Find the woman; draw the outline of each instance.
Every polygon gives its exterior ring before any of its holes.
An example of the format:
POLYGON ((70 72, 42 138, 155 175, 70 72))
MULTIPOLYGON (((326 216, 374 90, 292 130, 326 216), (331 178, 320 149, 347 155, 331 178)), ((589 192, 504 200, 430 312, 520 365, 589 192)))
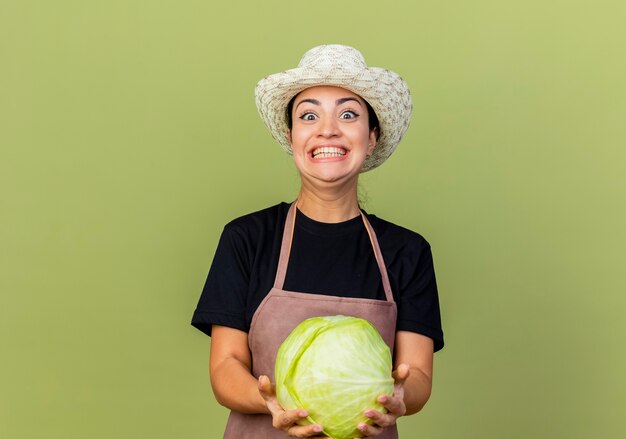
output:
POLYGON ((300 194, 292 205, 284 203, 235 219, 224 228, 209 275, 191 324, 212 336, 210 359, 211 382, 217 402, 232 410, 224 438, 324 437, 323 425, 297 425, 298 421, 307 416, 306 407, 284 411, 277 402, 272 384, 275 354, 280 344, 297 324, 308 317, 342 314, 365 318, 374 324, 394 354, 394 396, 382 396, 378 399, 389 411, 385 414, 369 409, 365 413, 373 422, 356 426, 364 437, 397 438, 396 418, 418 412, 430 397, 434 352, 444 347, 430 246, 422 236, 360 210, 357 194, 358 175, 383 163, 397 146, 409 124, 412 103, 406 83, 396 74, 380 68, 368 68, 359 51, 348 46, 328 45, 310 49, 295 69, 266 77, 256 85, 257 108, 274 138, 292 155, 301 178, 300 194))

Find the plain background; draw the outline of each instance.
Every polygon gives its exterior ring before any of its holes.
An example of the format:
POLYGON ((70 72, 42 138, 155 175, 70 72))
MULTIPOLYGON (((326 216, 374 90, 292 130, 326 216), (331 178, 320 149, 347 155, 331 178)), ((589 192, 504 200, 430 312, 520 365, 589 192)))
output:
POLYGON ((623 1, 512 1, 268 2, 2 0, 0 12, 0 437, 8 439, 60 438, 220 438, 228 411, 215 403, 206 373, 210 339, 189 325, 223 225, 232 218, 295 197, 299 181, 289 157, 274 143, 257 114, 252 93, 259 78, 295 66, 306 49, 322 43, 343 43, 360 48, 370 66, 382 66, 402 74, 412 90, 414 109, 411 127, 396 152, 382 167, 363 176, 362 189, 367 211, 422 233, 433 246, 447 344, 436 356, 433 396, 421 414, 399 421, 403 438, 614 438, 626 436, 625 261, 626 64, 624 57, 626 8, 623 1))

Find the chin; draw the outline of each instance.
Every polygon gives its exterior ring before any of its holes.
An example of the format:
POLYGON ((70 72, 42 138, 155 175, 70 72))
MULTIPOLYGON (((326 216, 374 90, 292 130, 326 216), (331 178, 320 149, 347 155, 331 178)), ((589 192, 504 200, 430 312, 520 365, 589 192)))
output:
POLYGON ((349 164, 344 162, 344 166, 337 166, 337 163, 332 164, 328 163, 324 165, 320 164, 316 164, 313 166, 296 166, 301 177, 311 182, 320 184, 345 183, 354 180, 358 180, 361 167, 356 166, 353 164, 348 165, 349 164))
POLYGON ((344 173, 340 174, 334 173, 321 173, 307 174, 307 179, 311 181, 317 182, 321 182, 329 184, 341 182, 344 183, 349 181, 358 179, 358 172, 356 173, 344 173))

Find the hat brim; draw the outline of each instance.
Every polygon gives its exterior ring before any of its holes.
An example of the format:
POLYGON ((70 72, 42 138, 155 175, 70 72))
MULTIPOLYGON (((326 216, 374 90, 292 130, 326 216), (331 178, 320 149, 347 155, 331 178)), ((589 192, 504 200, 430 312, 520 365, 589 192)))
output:
POLYGON ((288 133, 286 108, 290 100, 299 93, 308 88, 321 85, 331 85, 346 89, 362 97, 373 109, 379 121, 380 131, 375 151, 364 161, 361 173, 375 168, 381 164, 392 154, 404 135, 409 125, 412 108, 410 92, 404 80, 397 74, 385 69, 373 67, 349 71, 336 70, 331 71, 308 67, 299 67, 268 76, 257 83, 255 91, 256 104, 262 119, 274 138, 288 153, 292 154, 288 133))

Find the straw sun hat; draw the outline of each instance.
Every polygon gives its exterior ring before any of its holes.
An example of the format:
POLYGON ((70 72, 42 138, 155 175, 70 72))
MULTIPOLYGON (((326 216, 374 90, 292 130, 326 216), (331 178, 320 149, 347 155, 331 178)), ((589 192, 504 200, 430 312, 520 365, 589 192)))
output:
POLYGON ((321 85, 337 86, 348 90, 360 96, 371 105, 378 118, 380 126, 379 137, 373 154, 366 159, 361 172, 368 171, 382 164, 393 152, 405 133, 409 125, 412 108, 411 96, 407 85, 403 79, 395 73, 385 69, 367 66, 361 53, 352 47, 341 45, 321 45, 313 48, 306 52, 296 68, 268 76, 258 82, 255 90, 256 104, 262 119, 272 135, 288 153, 292 153, 287 132, 287 107, 290 100, 300 92, 310 87, 321 85))

